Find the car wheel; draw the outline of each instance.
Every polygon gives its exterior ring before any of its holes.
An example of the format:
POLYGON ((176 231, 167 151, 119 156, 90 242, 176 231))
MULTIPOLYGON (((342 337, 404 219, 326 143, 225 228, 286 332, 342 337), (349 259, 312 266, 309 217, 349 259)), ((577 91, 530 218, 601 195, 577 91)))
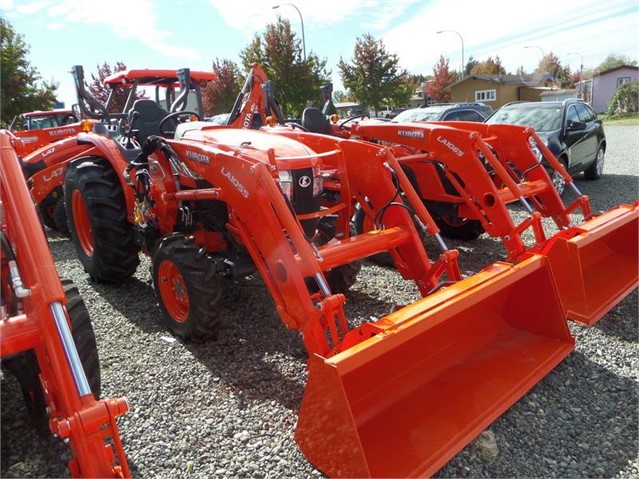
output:
MULTIPOLYGON (((547 169, 548 175, 549 175, 555 189, 560 197, 565 193, 566 187, 566 182, 563 176, 557 171, 553 169, 548 167, 547 169)), ((567 164, 564 158, 559 158, 559 162, 567 169, 567 164)))
POLYGON ((597 180, 601 178, 603 171, 605 160, 605 151, 603 146, 599 146, 596 157, 595 161, 589 168, 584 171, 584 176, 586 180, 597 180))

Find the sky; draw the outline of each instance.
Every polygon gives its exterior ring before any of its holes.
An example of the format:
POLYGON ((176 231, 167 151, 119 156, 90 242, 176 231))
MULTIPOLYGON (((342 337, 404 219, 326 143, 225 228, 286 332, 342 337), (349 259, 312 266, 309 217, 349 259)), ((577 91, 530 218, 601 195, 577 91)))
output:
POLYGON ((291 3, 268 0, 0 0, 0 14, 30 46, 29 60, 44 79, 59 82, 58 99, 68 107, 76 101, 70 69, 74 65, 83 65, 87 77, 97 72, 97 64, 122 62, 129 68, 188 68, 211 71, 214 59, 229 59, 241 65, 239 54, 257 34, 262 34, 268 24, 276 21, 278 15, 290 21, 294 32, 303 43, 308 54, 312 51, 327 62, 335 90, 343 90, 337 65, 340 60, 352 61, 356 39, 367 33, 384 42, 387 51, 398 55, 401 67, 415 74, 431 74, 441 54, 448 59, 450 68, 460 70, 462 63, 462 48, 465 63, 472 56, 478 62, 497 55, 508 72, 514 73, 522 65, 527 72, 534 70, 543 54, 553 53, 574 71, 578 71, 583 60, 584 69, 597 67, 609 54, 624 55, 632 60, 639 60, 639 0, 537 0, 533 2, 489 0, 296 0, 291 3))

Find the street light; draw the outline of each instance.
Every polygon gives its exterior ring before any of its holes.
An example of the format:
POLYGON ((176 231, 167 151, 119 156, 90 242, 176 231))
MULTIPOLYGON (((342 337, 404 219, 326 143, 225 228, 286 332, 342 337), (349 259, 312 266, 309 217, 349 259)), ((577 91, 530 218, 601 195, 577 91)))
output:
POLYGON ((531 46, 525 46, 524 48, 526 49, 531 48, 535 48, 539 49, 542 55, 541 59, 542 61, 545 56, 545 53, 543 49, 541 47, 533 45, 529 45, 531 46))
POLYGON ((580 58, 581 63, 580 64, 579 85, 579 98, 583 100, 583 92, 582 87, 583 89, 583 82, 582 84, 583 78, 582 79, 583 69, 583 56, 579 53, 567 53, 567 55, 578 55, 580 58))
POLYGON ((304 30, 304 24, 302 15, 298 7, 291 3, 284 3, 282 4, 273 6, 272 9, 277 9, 283 6, 292 6, 298 13, 300 18, 301 24, 302 35, 303 55, 304 61, 306 61, 305 37, 304 30))
POLYGON ((463 80, 465 75, 464 74, 465 67, 464 58, 464 43, 463 38, 460 33, 454 30, 441 30, 443 31, 438 31, 435 33, 439 34, 449 32, 454 33, 458 35, 461 41, 461 51, 462 55, 461 58, 462 62, 461 75, 461 79, 463 80))

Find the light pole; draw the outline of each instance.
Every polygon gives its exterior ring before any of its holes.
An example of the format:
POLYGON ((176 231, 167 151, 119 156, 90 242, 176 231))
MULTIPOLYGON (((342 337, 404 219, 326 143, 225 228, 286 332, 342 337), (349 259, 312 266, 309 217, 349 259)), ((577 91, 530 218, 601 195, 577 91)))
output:
POLYGON ((291 3, 284 3, 282 4, 273 6, 272 9, 277 9, 281 7, 286 5, 291 6, 298 12, 300 18, 301 24, 302 37, 303 55, 304 63, 306 60, 305 37, 304 28, 304 24, 302 15, 298 7, 291 3))
POLYGON ((583 72, 583 56, 579 53, 567 53, 567 55, 578 55, 580 58, 581 63, 580 64, 579 85, 579 98, 583 100, 583 92, 582 87, 583 89, 583 80, 582 76, 583 72))
POLYGON ((542 55, 541 59, 542 61, 545 56, 545 53, 543 49, 541 47, 533 45, 529 45, 531 46, 526 46, 523 48, 527 49, 531 48, 535 48, 539 49, 542 55))
POLYGON ((465 75, 464 74, 465 67, 464 58, 464 43, 463 38, 460 33, 454 30, 441 30, 443 31, 438 31, 435 33, 439 34, 449 32, 454 33, 458 35, 461 41, 461 58, 462 62, 461 75, 461 79, 463 80, 465 75))

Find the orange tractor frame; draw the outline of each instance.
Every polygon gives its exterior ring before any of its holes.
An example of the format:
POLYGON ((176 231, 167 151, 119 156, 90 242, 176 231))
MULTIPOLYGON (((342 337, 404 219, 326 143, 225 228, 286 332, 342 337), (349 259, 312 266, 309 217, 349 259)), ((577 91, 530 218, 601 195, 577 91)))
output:
POLYGON ((12 145, 9 132, 0 130, 0 180, 2 188, 0 206, 2 297, 0 329, 0 345, 3 366, 15 373, 22 386, 27 406, 40 431, 51 433, 69 443, 72 455, 69 467, 72 477, 130 477, 130 472, 119 435, 116 418, 128 410, 128 404, 124 398, 97 400, 100 383, 97 354, 80 354, 78 348, 95 353, 95 340, 85 307, 75 286, 68 280, 59 280, 44 234, 22 175, 18 158, 12 145), (75 340, 84 341, 76 347, 75 340), (92 373, 88 378, 85 368, 92 373))

